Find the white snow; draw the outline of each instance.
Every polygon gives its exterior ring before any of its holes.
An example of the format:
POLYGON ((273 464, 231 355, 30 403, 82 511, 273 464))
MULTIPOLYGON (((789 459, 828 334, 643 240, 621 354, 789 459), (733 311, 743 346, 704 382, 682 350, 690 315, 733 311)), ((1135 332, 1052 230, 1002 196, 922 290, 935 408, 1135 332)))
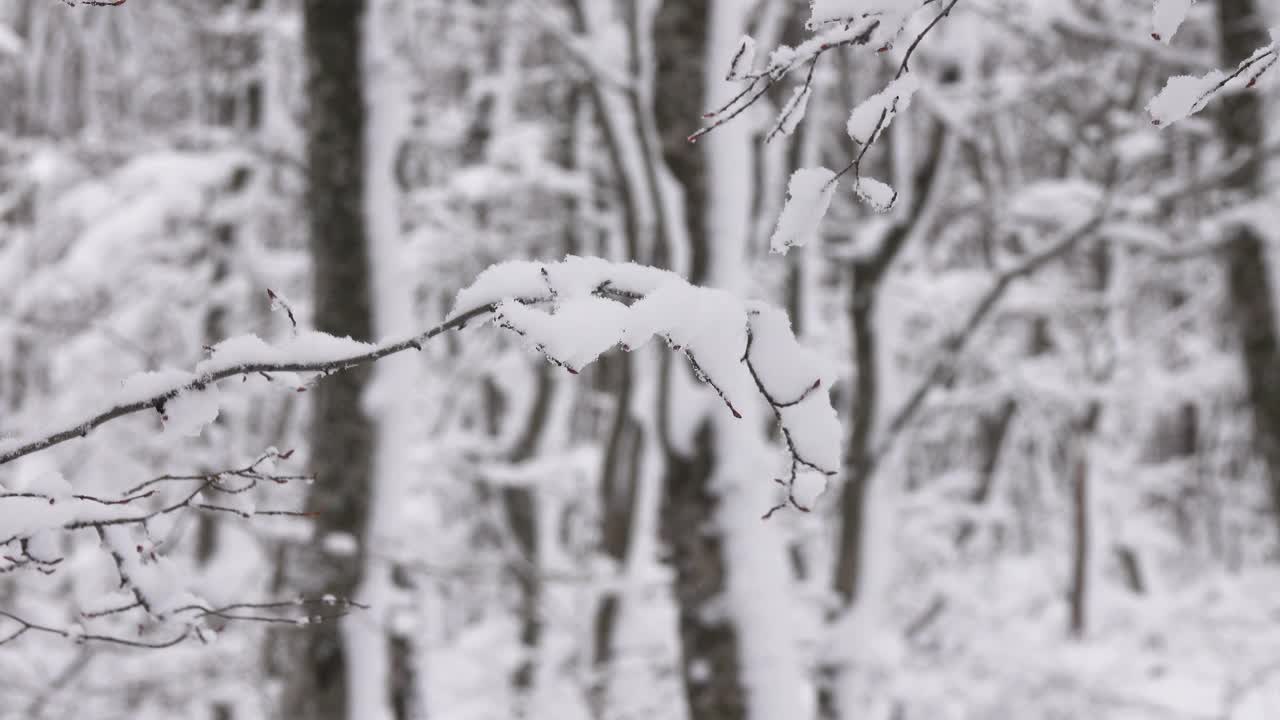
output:
MULTIPOLYGON (((674 274, 629 264, 612 264, 602 260, 570 257, 559 263, 503 263, 481 273, 473 285, 458 292, 454 312, 498 301, 492 321, 520 335, 524 342, 576 373, 615 345, 634 351, 658 336, 689 359, 699 377, 713 386, 735 417, 746 417, 758 392, 745 359, 748 327, 760 326, 760 345, 753 344, 751 358, 761 358, 761 376, 769 393, 779 402, 790 402, 825 375, 830 380, 830 369, 816 354, 804 351, 796 342, 783 313, 766 305, 745 302, 727 291, 690 285, 674 274), (600 287, 643 296, 629 305, 607 293, 596 295, 600 287), (531 302, 540 299, 551 305, 546 311, 531 302)), ((814 453, 826 459, 839 450, 839 433, 832 434, 807 401, 803 412, 793 409, 783 420, 797 423, 797 432, 812 430, 820 434, 819 444, 835 441, 835 446, 814 453)), ((814 394, 830 407, 824 390, 814 394)))
POLYGON ((800 85, 794 89, 791 96, 779 112, 778 116, 777 127, 779 133, 784 136, 791 136, 805 117, 809 101, 812 95, 812 88, 808 85, 800 85))
POLYGON ((824 354, 800 344, 793 332, 790 320, 785 312, 779 308, 763 303, 754 302, 749 304, 752 341, 749 359, 760 380, 780 402, 788 402, 809 391, 816 383, 825 388, 831 388, 838 376, 837 368, 824 354))
POLYGON ((833 171, 825 168, 809 168, 797 170, 793 173, 788 184, 788 198, 779 217, 770 245, 771 252, 785 254, 790 247, 804 245, 817 238, 821 222, 829 207, 838 185, 833 171))
POLYGON ((1203 76, 1180 75, 1169 78, 1165 86, 1147 105, 1147 110, 1155 125, 1168 126, 1193 114, 1204 107, 1214 87, 1218 86, 1227 76, 1221 71, 1215 70, 1203 76))
POLYGON ((1195 0, 1155 0, 1152 17, 1152 35, 1155 39, 1167 44, 1171 41, 1178 29, 1185 20, 1195 0))
POLYGON ((889 184, 874 178, 863 176, 856 179, 854 189, 858 198, 869 205, 877 212, 888 212, 896 202, 897 192, 889 184))
POLYGON ((369 343, 339 337, 316 331, 303 331, 274 344, 268 343, 251 334, 232 337, 215 345, 209 358, 197 364, 195 372, 198 377, 245 365, 272 364, 311 364, 337 362, 369 352, 376 346, 369 343))
POLYGON ((1154 125, 1167 126, 1184 119, 1204 108, 1212 99, 1225 92, 1247 91, 1271 70, 1280 54, 1280 27, 1272 27, 1270 31, 1271 42, 1255 51, 1237 66, 1233 77, 1221 70, 1214 70, 1200 76, 1182 75, 1169 78, 1165 86, 1146 106, 1154 125))
POLYGON ((164 432, 189 437, 198 436, 204 428, 215 420, 219 413, 219 400, 217 387, 209 384, 205 389, 184 391, 165 402, 163 416, 164 432))
POLYGON ((914 94, 920 87, 920 82, 914 73, 906 73, 891 82, 881 91, 867 98, 854 108, 846 124, 846 131, 850 138, 860 145, 865 145, 871 143, 887 130, 897 114, 908 109, 914 94))
POLYGON ((487 267, 468 285, 455 296, 451 318, 480 307, 495 304, 506 299, 528 299, 544 297, 549 290, 542 272, 543 264, 532 261, 507 261, 487 267))
POLYGON ((0 54, 15 55, 19 55, 23 50, 25 44, 21 38, 13 30, 8 24, 0 21, 0 54))
POLYGON ((1022 221, 1043 222, 1066 226, 1075 225, 1086 221, 1096 213, 1103 197, 1103 189, 1095 183, 1084 179, 1068 179, 1064 180, 1046 180, 1029 183, 1014 194, 1009 203, 1009 214, 1014 218, 1022 221))
POLYGON ((494 319, 499 325, 513 329, 523 335, 529 344, 576 372, 597 359, 601 354, 619 343, 623 318, 627 312, 626 306, 606 299, 588 296, 573 298, 557 305, 552 314, 515 301, 503 301, 494 312, 494 319))
POLYGON ((826 23, 846 22, 873 16, 880 17, 884 25, 896 32, 914 12, 918 3, 895 0, 812 0, 809 26, 814 29, 826 23))

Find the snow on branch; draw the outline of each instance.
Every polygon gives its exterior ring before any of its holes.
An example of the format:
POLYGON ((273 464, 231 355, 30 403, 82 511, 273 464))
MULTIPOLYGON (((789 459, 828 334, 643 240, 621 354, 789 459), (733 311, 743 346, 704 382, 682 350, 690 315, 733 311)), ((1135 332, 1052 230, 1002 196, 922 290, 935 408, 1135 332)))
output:
POLYGON ((1150 102, 1147 107, 1154 126, 1168 126, 1200 111, 1223 92, 1252 89, 1265 73, 1273 67, 1280 56, 1280 28, 1272 28, 1271 33, 1272 42, 1268 45, 1258 49, 1249 57, 1239 63, 1235 70, 1229 73, 1217 69, 1201 76, 1183 75, 1170 78, 1163 89, 1150 102))
POLYGON ((657 337, 686 358, 697 377, 712 388, 736 418, 752 420, 757 397, 764 399, 779 428, 791 459, 789 477, 778 482, 788 489, 788 502, 800 510, 808 510, 795 500, 793 490, 798 472, 809 470, 828 476, 835 474, 840 460, 840 427, 825 390, 836 374, 820 356, 798 344, 784 312, 764 303, 744 301, 725 291, 692 285, 674 273, 633 264, 570 256, 558 263, 515 261, 492 266, 458 295, 453 317, 472 316, 478 308, 493 307, 493 323, 517 334, 551 362, 574 374, 614 346, 630 352, 657 337))
POLYGON ((151 539, 149 521, 184 511, 228 513, 245 519, 266 515, 306 516, 297 510, 257 508, 252 494, 259 487, 311 481, 310 476, 276 473, 275 462, 288 459, 293 453, 269 449, 245 467, 196 475, 164 475, 131 487, 115 498, 75 493, 58 473, 40 473, 26 479, 21 487, 0 490, 0 573, 31 571, 53 575, 62 564, 63 532, 93 530, 103 551, 112 559, 119 588, 108 598, 105 607, 82 612, 77 624, 65 628, 25 618, 12 609, 0 609, 0 646, 31 632, 56 635, 81 642, 99 641, 146 648, 170 647, 192 636, 208 642, 214 629, 207 622, 216 618, 221 625, 235 621, 307 624, 339 616, 355 603, 329 596, 320 601, 323 612, 302 614, 306 601, 248 602, 214 608, 188 590, 177 567, 163 554, 162 543, 151 539), (126 620, 137 630, 134 638, 113 631, 126 620), (85 625, 110 625, 87 632, 85 625))
POLYGON ((767 143, 780 135, 790 135, 802 120, 810 98, 817 65, 822 56, 835 48, 871 46, 879 53, 889 52, 917 11, 934 4, 941 9, 910 43, 890 84, 852 109, 846 130, 859 150, 847 166, 836 172, 821 167, 796 173, 788 189, 789 196, 771 243, 773 252, 784 252, 789 246, 800 245, 816 231, 840 177, 852 172, 854 194, 880 213, 890 210, 898 194, 885 182, 861 176, 861 164, 871 146, 886 131, 897 114, 906 110, 920 84, 918 78, 909 72, 911 59, 921 42, 954 8, 960 0, 925 0, 921 4, 899 0, 814 0, 807 27, 816 34, 795 48, 783 45, 772 52, 761 69, 755 69, 756 45, 752 38, 744 37, 730 62, 726 81, 742 83, 744 88, 719 107, 703 115, 708 124, 687 137, 691 143, 732 120, 761 99, 777 83, 797 70, 805 70, 804 78, 784 104, 765 138, 767 143), (823 183, 812 182, 821 175, 823 183))
POLYGON ((1152 38, 1167 44, 1171 41, 1174 35, 1185 20, 1195 0, 1155 0, 1152 15, 1152 38))
POLYGON ((260 376, 293 383, 299 392, 307 387, 295 378, 298 373, 329 374, 372 362, 409 349, 420 349, 422 343, 449 330, 460 328, 473 318, 490 313, 493 308, 478 308, 467 316, 457 317, 414 336, 374 345, 317 332, 301 332, 284 342, 272 345, 250 334, 232 338, 213 347, 211 357, 197 365, 194 371, 169 370, 136 374, 127 379, 120 390, 112 394, 95 409, 0 442, 0 465, 86 435, 95 428, 125 416, 148 410, 155 410, 167 424, 189 435, 198 433, 201 427, 214 419, 216 407, 208 401, 218 392, 216 382, 230 378, 260 376))
MULTIPOLYGON (((1154 126, 1168 126, 1200 111, 1216 97, 1224 92, 1251 89, 1265 73, 1273 67, 1280 56, 1280 27, 1270 29, 1271 43, 1256 50, 1230 73, 1215 70, 1200 76, 1182 75, 1169 78, 1165 86, 1146 106, 1154 126)), ((1152 17, 1153 29, 1152 38, 1167 45, 1185 20, 1195 0, 1155 0, 1152 17)))
MULTIPOLYGON (((168 427, 193 435, 217 416, 218 381, 259 375, 305 391, 299 373, 331 374, 414 348, 441 334, 484 317, 521 336, 553 362, 574 374, 616 345, 630 351, 658 336, 687 358, 696 375, 714 389, 735 417, 751 417, 754 398, 764 397, 780 425, 792 459, 791 479, 782 482, 790 488, 800 468, 833 476, 840 462, 839 423, 822 387, 830 385, 836 374, 816 355, 799 346, 782 312, 763 303, 745 302, 724 291, 693 286, 674 273, 645 266, 570 256, 558 263, 508 262, 489 267, 455 297, 455 308, 446 321, 417 335, 375 345, 315 332, 301 332, 274 346, 250 334, 230 339, 211 347, 211 356, 192 371, 147 372, 130 377, 105 403, 79 417, 0 443, 0 465, 83 436, 107 422, 147 410, 157 411, 168 427)), ((76 506, 78 512, 98 511, 94 518, 116 518, 120 507, 87 500, 76 506)))
POLYGON ((801 168, 792 174, 787 188, 788 198, 779 217, 770 245, 771 252, 785 254, 790 247, 801 246, 818 237, 821 221, 829 208, 838 184, 834 172, 825 168, 801 168))
MULTIPOLYGON (((148 521, 187 510, 227 513, 245 518, 270 515, 306 516, 294 510, 256 508, 252 494, 261 484, 282 485, 294 482, 312 483, 312 476, 274 473, 275 461, 290 458, 292 451, 281 453, 272 448, 244 468, 194 475, 165 475, 146 481, 113 497, 75 493, 69 483, 57 472, 44 472, 13 482, 14 488, 0 487, 0 558, 0 573, 31 569, 50 575, 61 564, 57 532, 93 529, 105 545, 125 556, 125 546, 134 546, 116 531, 133 525, 145 529, 148 521)), ((135 583, 133 590, 137 600, 146 608, 160 604, 147 597, 147 589, 135 583)), ((133 547, 150 561, 158 560, 155 548, 133 547)), ((128 560, 116 558, 122 572, 128 560)))
POLYGON ((206 643, 214 641, 217 633, 209 621, 217 621, 223 626, 235 622, 247 622, 290 625, 303 627, 335 620, 348 614, 350 608, 368 609, 366 605, 330 596, 324 596, 317 600, 301 598, 295 600, 257 603, 237 603, 215 607, 197 603, 174 608, 171 618, 181 621, 181 625, 167 634, 145 626, 139 626, 140 638, 107 632, 88 632, 85 623, 138 610, 139 605, 132 603, 81 614, 82 622, 61 627, 28 619, 14 612, 0 608, 0 646, 11 643, 30 633, 52 635, 78 643, 104 643, 142 649, 160 649, 172 647, 194 637, 206 643), (331 608, 310 614, 305 613, 308 607, 331 608))
POLYGON ((312 483, 313 477, 306 475, 275 474, 271 469, 276 461, 289 458, 293 451, 281 452, 271 449, 243 468, 196 475, 163 475, 126 490, 115 498, 74 493, 69 483, 57 472, 35 475, 19 489, 10 492, 0 485, 0 548, 18 545, 17 552, 2 555, 9 565, 0 565, 0 573, 28 566, 51 572, 61 560, 48 553, 33 553, 32 548, 40 544, 35 538, 51 530, 96 529, 132 525, 144 526, 150 520, 185 510, 229 513, 245 518, 269 515, 305 516, 300 512, 289 510, 264 510, 254 506, 250 493, 263 484, 283 485, 293 482, 312 483), (169 493, 168 488, 178 488, 178 494, 169 493))

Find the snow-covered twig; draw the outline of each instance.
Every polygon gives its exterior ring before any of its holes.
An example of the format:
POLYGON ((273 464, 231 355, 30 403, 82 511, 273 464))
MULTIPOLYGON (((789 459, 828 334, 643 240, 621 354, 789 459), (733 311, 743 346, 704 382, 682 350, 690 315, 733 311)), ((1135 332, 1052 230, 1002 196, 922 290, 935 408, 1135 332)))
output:
POLYGON ((274 291, 269 288, 265 291, 271 303, 271 311, 284 310, 294 332, 298 330, 298 324, 290 302, 281 294, 274 291))
MULTIPOLYGON (((788 52, 775 52, 766 66, 758 71, 729 75, 728 79, 746 81, 745 87, 721 106, 702 116, 711 123, 688 136, 687 140, 692 143, 735 118, 763 97, 778 82, 797 69, 808 66, 809 70, 800 91, 806 91, 811 85, 816 64, 824 53, 839 47, 860 46, 870 43, 881 23, 879 17, 862 18, 862 23, 851 22, 842 28, 829 29, 793 49, 785 48, 788 52)), ((789 118, 789 112, 785 110, 777 124, 782 126, 789 118)), ((733 65, 740 64, 737 58, 743 54, 741 47, 733 65)))
POLYGON ((221 363, 214 361, 202 363, 200 372, 190 373, 183 379, 134 399, 109 405, 83 419, 31 437, 8 440, 0 443, 0 465, 19 458, 86 435, 95 428, 119 418, 146 410, 161 410, 167 402, 184 393, 204 391, 219 380, 258 374, 313 372, 331 373, 366 364, 409 349, 420 349, 423 343, 447 331, 461 328, 474 319, 493 313, 491 306, 476 308, 409 338, 372 346, 359 352, 336 352, 330 357, 302 360, 280 359, 221 363))
POLYGON ((184 510, 226 512, 247 518, 257 516, 307 516, 302 511, 243 509, 211 498, 230 498, 250 492, 264 482, 280 485, 295 481, 312 482, 312 476, 276 474, 259 469, 263 464, 276 459, 287 459, 293 453, 270 450, 244 468, 197 475, 164 475, 142 483, 113 498, 81 494, 65 494, 50 490, 0 492, 0 501, 27 501, 21 506, 22 522, 12 534, 0 539, 0 546, 19 545, 18 553, 2 555, 11 565, 0 568, 0 572, 9 572, 23 567, 50 570, 62 560, 32 554, 25 541, 39 532, 52 529, 73 530, 92 528, 99 531, 112 526, 144 525, 150 520, 184 510), (144 501, 157 495, 161 486, 170 483, 190 485, 174 500, 146 510, 141 507, 144 501))
MULTIPOLYGON (((818 62, 823 54, 837 47, 868 45, 875 37, 886 36, 877 52, 887 52, 892 46, 892 38, 898 34, 913 11, 908 9, 891 13, 881 10, 850 17, 830 17, 816 6, 809 26, 832 26, 795 48, 783 47, 774 52, 764 70, 743 72, 740 68, 751 65, 755 42, 745 37, 733 59, 727 79, 747 82, 743 89, 720 107, 703 116, 711 123, 688 136, 691 143, 735 118, 759 100, 779 81, 798 68, 808 67, 805 78, 782 109, 766 137, 766 143, 781 134, 790 134, 798 124, 806 108, 818 62)), ((855 180, 855 191, 878 210, 887 210, 896 199, 896 192, 880 181, 861 178, 861 163, 874 143, 883 133, 898 112, 906 108, 919 84, 909 74, 911 59, 925 37, 952 12, 960 0, 949 0, 933 19, 913 38, 899 64, 893 80, 886 88, 854 108, 848 123, 848 133, 859 149, 853 160, 829 179, 823 190, 829 191, 840 178, 851 172, 855 180)), ((919 6, 925 7, 939 0, 928 0, 919 6)))
POLYGON ((289 510, 258 510, 247 500, 240 499, 263 483, 281 485, 296 481, 311 481, 310 476, 275 473, 274 461, 288 459, 293 453, 270 449, 242 468, 195 475, 163 475, 127 489, 117 499, 69 493, 69 485, 58 476, 42 476, 34 487, 20 492, 0 492, 0 513, 11 536, 0 542, 0 547, 16 546, 17 552, 2 556, 9 564, 0 571, 9 572, 31 568, 47 574, 54 572, 64 558, 54 557, 60 544, 48 541, 55 532, 92 529, 114 565, 123 597, 109 606, 80 613, 85 623, 137 612, 139 632, 168 633, 162 640, 134 639, 112 634, 87 632, 80 626, 62 628, 28 620, 12 610, 0 610, 0 618, 18 626, 7 634, 0 634, 0 646, 31 632, 50 634, 78 641, 100 641, 142 648, 166 648, 191 637, 207 640, 205 621, 304 624, 329 620, 360 604, 328 595, 316 601, 298 600, 232 604, 215 607, 183 590, 157 543, 146 540, 149 520, 182 510, 227 512, 245 518, 266 515, 304 516, 308 513, 289 510), (182 485, 177 499, 149 509, 140 507, 147 499, 157 497, 170 485, 182 485), (311 604, 321 610, 301 616, 292 609, 311 604), (138 526, 140 532, 129 534, 124 528, 138 526))
MULTIPOLYGON (((917 48, 923 40, 944 18, 949 16, 953 8, 958 4, 959 0, 951 0, 941 12, 915 37, 905 53, 895 77, 896 78, 900 77, 909 70, 909 61, 917 48)), ((926 5, 934 0, 929 0, 926 5)))
POLYGON ((1153 126, 1168 126, 1202 110, 1216 97, 1229 89, 1248 90, 1280 60, 1280 29, 1272 29, 1272 43, 1257 49, 1248 57, 1240 61, 1231 73, 1214 70, 1202 76, 1181 75, 1170 78, 1163 89, 1150 102, 1147 107, 1153 126))
MULTIPOLYGON (((81 626, 62 628, 28 620, 13 612, 0 608, 0 625, 13 624, 16 628, 0 637, 0 645, 11 643, 29 633, 53 635, 79 643, 104 643, 142 649, 161 649, 175 646, 192 637, 207 639, 206 632, 199 622, 210 618, 230 622, 248 622, 305 626, 331 621, 347 615, 350 608, 369 609, 364 605, 353 601, 326 596, 318 601, 297 600, 256 603, 238 603, 217 607, 194 604, 183 606, 172 611, 172 615, 188 622, 185 628, 158 640, 135 639, 117 635, 84 632, 81 626), (286 611, 309 605, 338 608, 324 613, 289 615, 286 611)), ((86 619, 104 616, 104 613, 87 613, 82 616, 86 619)), ((116 611, 132 610, 133 606, 116 611)))

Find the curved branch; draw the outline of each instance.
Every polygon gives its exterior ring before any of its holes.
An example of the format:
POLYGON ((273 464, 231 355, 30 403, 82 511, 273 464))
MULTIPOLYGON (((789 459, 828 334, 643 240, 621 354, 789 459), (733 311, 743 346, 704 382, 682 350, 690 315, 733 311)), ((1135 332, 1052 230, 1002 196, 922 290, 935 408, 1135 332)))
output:
POLYGON ((77 423, 28 440, 8 441, 0 445, 0 465, 19 458, 86 435, 97 427, 122 417, 143 411, 160 409, 165 403, 184 392, 199 391, 220 380, 257 373, 302 372, 332 373, 366 364, 409 349, 421 349, 421 344, 449 330, 461 328, 474 319, 492 312, 496 305, 488 305, 466 312, 410 338, 380 345, 366 352, 323 361, 240 363, 210 370, 191 380, 160 391, 144 399, 107 408, 77 423))

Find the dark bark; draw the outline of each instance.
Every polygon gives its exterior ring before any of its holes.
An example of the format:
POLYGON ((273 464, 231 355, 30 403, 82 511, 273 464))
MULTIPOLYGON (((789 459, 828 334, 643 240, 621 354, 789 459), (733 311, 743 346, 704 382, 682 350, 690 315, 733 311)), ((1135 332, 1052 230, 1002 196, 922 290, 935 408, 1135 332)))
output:
POLYGON ((675 574, 674 592, 679 609, 678 621, 685 691, 691 720, 739 720, 746 716, 746 698, 741 684, 737 628, 723 612, 713 612, 725 589, 727 565, 721 534, 715 529, 714 520, 719 500, 709 481, 716 464, 713 448, 714 430, 709 422, 702 425, 695 439, 694 450, 689 456, 668 453, 666 483, 662 513, 662 539, 667 548, 675 574))
MULTIPOLYGON (((980 436, 982 459, 978 471, 978 481, 971 496, 972 502, 976 505, 984 505, 989 500, 1001 458, 1008 438, 1017 406, 1015 401, 1008 399, 1001 403, 995 414, 981 418, 980 436)), ((977 523, 967 519, 957 532, 956 545, 962 549, 978 529, 977 523)))
MULTIPOLYGON (((539 548, 538 544, 537 497, 535 488, 526 486, 510 486, 499 489, 508 525, 520 555, 512 574, 520 592, 519 611, 521 622, 520 640, 527 657, 517 665, 512 677, 513 685, 522 696, 532 688, 534 669, 533 657, 542 635, 541 604, 542 591, 538 562, 539 548)), ((554 389, 551 364, 541 363, 538 368, 535 396, 520 437, 507 455, 508 462, 515 463, 525 462, 535 455, 548 421, 554 389)))
POLYGON ((1073 469, 1072 498, 1073 520, 1072 575, 1069 600, 1070 606, 1069 630, 1074 637, 1082 637, 1085 631, 1086 617, 1086 601, 1088 589, 1087 576, 1089 555, 1088 551, 1089 533, 1088 494, 1088 461, 1082 452, 1073 469))
MULTIPOLYGON (((609 375, 605 380, 614 388, 616 400, 601 469, 600 489, 602 550, 621 568, 625 564, 629 550, 639 471, 642 430, 632 416, 633 370, 630 356, 612 357, 601 364, 601 370, 609 375)), ((601 599, 595 619, 595 641, 593 662, 598 669, 606 669, 612 658, 612 646, 617 615, 620 609, 620 600, 616 592, 607 592, 601 599)))
POLYGON ((874 256, 855 260, 849 268, 850 301, 847 312, 853 337, 855 377, 844 468, 845 481, 840 496, 840 524, 837 563, 834 576, 834 588, 846 607, 856 599, 860 570, 860 559, 866 495, 870 480, 871 436, 878 410, 878 370, 876 366, 877 340, 873 321, 876 301, 882 280, 922 217, 921 213, 931 197, 942 190, 939 163, 946 131, 940 124, 935 126, 925 155, 927 159, 914 175, 914 202, 904 219, 893 226, 874 256))
POLYGON ((713 247, 706 236, 705 208, 707 203, 706 160, 704 154, 686 140, 691 126, 708 109, 704 79, 705 48, 709 8, 708 0, 682 0, 678 2, 664 2, 654 21, 655 49, 657 68, 654 110, 661 140, 663 160, 680 183, 685 199, 685 217, 690 240, 690 265, 687 279, 694 284, 705 283, 713 247))
MULTIPOLYGON (((230 258, 236 244, 236 227, 229 223, 218 223, 212 229, 210 240, 209 255, 213 268, 210 284, 215 291, 222 290, 230 271, 230 258)), ((201 565, 207 563, 216 551, 219 534, 218 529, 221 518, 212 517, 212 513, 197 514, 196 525, 196 541, 194 551, 196 561, 201 565)), ((214 299, 205 314, 203 332, 204 344, 210 346, 229 336, 226 325, 227 308, 225 302, 214 299)), ((220 413, 214 422, 215 426, 225 424, 225 413, 220 413)), ((208 472, 214 468, 204 467, 203 471, 208 472)))
MULTIPOLYGON (((1255 448, 1265 462, 1273 509, 1280 524, 1280 343, 1277 339, 1276 318, 1264 241, 1252 227, 1241 225, 1232 230, 1227 252, 1230 317, 1239 329, 1250 405, 1255 421, 1255 448)), ((1257 3, 1252 0, 1220 0, 1217 6, 1221 54, 1224 64, 1233 66, 1269 42, 1257 3)), ((1218 131, 1228 153, 1261 148, 1264 142, 1263 101, 1255 91, 1228 94, 1221 98, 1216 119, 1218 131)), ((1223 190, 1245 194, 1261 190, 1264 169, 1262 163, 1247 163, 1223 182, 1223 190)))
MULTIPOLYGON (((746 716, 746 698, 741 684, 737 627, 721 612, 714 612, 725 590, 726 561, 722 539, 714 518, 720 498, 710 484, 717 463, 714 454, 714 428, 704 420, 688 453, 673 448, 667 430, 668 395, 674 386, 672 373, 684 371, 668 360, 664 362, 658 413, 665 458, 664 497, 659 530, 675 571, 674 592, 677 601, 684 685, 690 720, 737 720, 746 716)), ((704 226, 707 197, 706 161, 699 147, 686 142, 691 122, 703 113, 707 95, 703 82, 709 6, 707 0, 664 2, 655 20, 654 34, 657 69, 654 109, 662 144, 662 157, 683 189, 690 246, 689 280, 701 283, 706 277, 715 247, 704 226)))
POLYGON ((1075 434, 1074 461, 1071 468, 1072 516, 1071 578, 1068 595, 1069 607, 1069 633, 1076 638, 1082 638, 1086 631, 1089 564, 1092 560, 1089 550, 1092 520, 1089 511, 1089 488, 1090 460, 1088 450, 1090 439, 1096 428, 1101 409, 1095 402, 1089 408, 1082 419, 1075 423, 1075 434))
MULTIPOLYGON (((372 335, 367 240, 364 219, 364 101, 360 67, 363 0, 308 0, 303 4, 304 46, 307 68, 306 93, 310 104, 305 123, 308 176, 307 218, 313 262, 313 299, 315 328, 331 334, 369 341, 372 335)), ((317 478, 305 507, 315 514, 315 541, 300 550, 287 574, 304 594, 353 595, 361 581, 366 550, 363 546, 372 489, 373 425, 360 408, 360 399, 370 374, 366 365, 328 377, 311 391, 310 468, 317 478), (358 550, 350 555, 325 553, 322 538, 337 533, 356 538, 358 550)), ((345 718, 347 705, 347 656, 337 623, 325 623, 291 637, 291 662, 281 713, 283 717, 345 718)))

